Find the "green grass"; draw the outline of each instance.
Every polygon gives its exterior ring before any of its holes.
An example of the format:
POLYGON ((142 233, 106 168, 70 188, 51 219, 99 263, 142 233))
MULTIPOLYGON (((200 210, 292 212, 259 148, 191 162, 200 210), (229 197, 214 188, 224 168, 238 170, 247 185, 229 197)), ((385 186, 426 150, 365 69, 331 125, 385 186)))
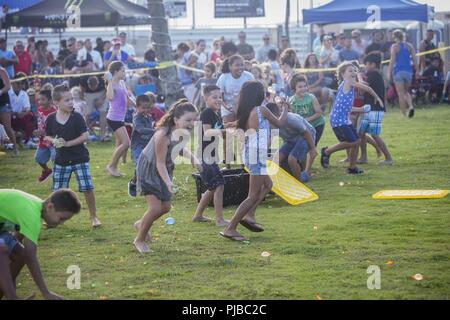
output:
MULTIPOLYGON (((153 234, 156 240, 151 246, 154 252, 148 255, 137 255, 131 244, 135 234, 132 225, 145 211, 144 198, 130 199, 126 192, 127 179, 116 179, 106 176, 104 170, 112 151, 112 144, 93 143, 89 146, 98 212, 104 228, 91 230, 83 197, 83 212, 59 228, 42 232, 39 248, 39 257, 45 278, 50 289, 71 299, 98 299, 101 295, 113 299, 314 299, 317 293, 324 299, 450 299, 450 197, 438 200, 416 200, 390 201, 372 200, 371 194, 383 189, 424 188, 450 188, 450 106, 444 105, 417 110, 414 120, 401 119, 398 109, 386 115, 382 133, 396 161, 393 167, 377 167, 373 149, 369 150, 370 164, 363 166, 366 174, 350 177, 338 160, 344 158, 344 153, 333 155, 330 169, 325 171, 315 164, 316 177, 308 184, 321 196, 318 201, 294 207, 288 205, 272 195, 257 209, 257 218, 266 228, 265 232, 256 234, 239 227, 239 231, 252 240, 250 244, 235 243, 222 238, 217 234, 221 230, 212 224, 201 224, 189 222, 196 206, 195 188, 191 166, 177 166, 175 173, 180 190, 173 202, 173 209, 168 215, 176 219, 174 226, 166 226, 162 219, 154 225, 153 234), (367 290, 367 267, 377 264, 381 269, 381 290, 367 290), (71 265, 79 265, 81 273, 81 290, 68 290, 66 268, 71 265), (419 282, 410 278, 417 273, 424 274, 424 280, 419 282), (268 259, 261 258, 261 251, 269 251, 273 255, 268 259), (395 261, 393 266, 385 265, 388 260, 395 261)), ((0 156, 0 188, 17 188, 44 198, 49 194, 50 181, 38 185, 39 168, 33 161, 33 151, 23 151, 20 157, 0 156)), ((18 281, 18 291, 22 295, 38 291, 25 269, 18 281)), ((334 144, 336 140, 328 125, 320 146, 334 144)), ((130 161, 120 169, 131 176, 133 168, 130 161)), ((225 214, 228 219, 236 208, 225 208, 225 214)), ((209 208, 206 215, 214 216, 209 208)), ((76 189, 74 177, 71 186, 76 189)))

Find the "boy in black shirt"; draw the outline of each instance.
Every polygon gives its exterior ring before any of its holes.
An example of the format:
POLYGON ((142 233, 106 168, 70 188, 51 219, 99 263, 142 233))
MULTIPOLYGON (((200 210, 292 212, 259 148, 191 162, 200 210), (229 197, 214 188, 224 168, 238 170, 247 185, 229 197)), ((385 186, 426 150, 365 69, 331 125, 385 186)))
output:
POLYGON ((208 189, 202 196, 192 220, 195 222, 207 222, 212 220, 202 215, 213 196, 214 198, 214 207, 216 215, 216 226, 225 227, 228 223, 223 216, 223 203, 224 181, 222 174, 218 165, 219 161, 219 155, 215 152, 219 150, 219 136, 223 136, 224 127, 220 113, 219 114, 222 103, 222 94, 220 88, 215 85, 206 85, 203 90, 204 99, 207 107, 201 113, 200 118, 202 125, 202 171, 200 174, 202 181, 208 189))
POLYGON ((101 226, 101 222, 97 219, 95 199, 89 165, 89 153, 84 144, 88 139, 88 130, 84 119, 82 115, 73 111, 73 98, 69 88, 65 85, 60 85, 55 87, 52 93, 53 100, 59 111, 48 116, 46 120, 46 139, 54 145, 56 149, 55 165, 53 171, 53 191, 63 188, 68 188, 72 172, 75 172, 80 192, 84 193, 85 197, 90 213, 91 223, 94 228, 101 226))
MULTIPOLYGON (((383 118, 386 109, 378 103, 371 95, 366 93, 364 99, 365 104, 370 105, 371 109, 370 112, 364 114, 359 127, 359 134, 361 138, 361 153, 362 151, 361 159, 367 159, 367 151, 366 146, 367 144, 366 133, 370 134, 377 144, 385 157, 385 160, 378 163, 381 165, 393 165, 393 160, 386 145, 380 136, 383 118)), ((383 101, 385 101, 385 87, 383 78, 379 70, 381 63, 381 55, 378 53, 370 53, 365 57, 364 62, 366 71, 366 75, 368 84, 383 101)))

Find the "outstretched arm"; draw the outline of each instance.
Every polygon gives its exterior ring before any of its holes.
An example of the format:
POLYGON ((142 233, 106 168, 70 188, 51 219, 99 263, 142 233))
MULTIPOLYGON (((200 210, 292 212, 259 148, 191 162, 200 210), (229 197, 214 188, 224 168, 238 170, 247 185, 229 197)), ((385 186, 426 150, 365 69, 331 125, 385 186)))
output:
POLYGON ((282 111, 280 117, 278 118, 266 107, 265 106, 261 106, 261 112, 264 118, 266 118, 270 123, 278 128, 282 127, 286 123, 288 110, 288 107, 286 103, 283 103, 282 107, 282 111))
POLYGON ((63 300, 63 297, 49 291, 43 277, 37 257, 37 246, 31 241, 25 237, 24 239, 25 257, 26 264, 35 282, 45 299, 50 300, 63 300))
POLYGON ((362 90, 367 92, 374 97, 374 99, 378 101, 381 107, 384 107, 384 103, 381 99, 375 92, 372 88, 364 84, 360 83, 355 83, 355 87, 362 90))

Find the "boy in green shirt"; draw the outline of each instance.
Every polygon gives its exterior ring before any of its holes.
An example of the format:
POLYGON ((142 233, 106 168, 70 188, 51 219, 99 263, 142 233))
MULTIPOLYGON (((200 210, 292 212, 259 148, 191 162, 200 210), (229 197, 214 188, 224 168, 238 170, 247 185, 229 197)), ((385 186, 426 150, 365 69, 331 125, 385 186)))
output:
POLYGON ((292 108, 292 112, 298 114, 308 121, 315 129, 316 133, 315 145, 317 146, 324 131, 325 121, 323 116, 321 107, 316 97, 312 94, 308 92, 307 80, 304 75, 297 74, 292 77, 290 83, 291 89, 295 94, 291 97, 290 102, 292 108))
POLYGON ((54 300, 61 300, 63 297, 49 291, 43 278, 37 256, 37 245, 41 227, 41 218, 45 221, 48 228, 52 228, 62 224, 80 211, 81 206, 78 197, 73 191, 66 189, 61 189, 53 193, 44 201, 37 197, 19 190, 9 189, 0 189, 0 300, 4 294, 7 299, 18 299, 16 291, 15 280, 22 268, 26 264, 35 282, 45 299, 54 300))

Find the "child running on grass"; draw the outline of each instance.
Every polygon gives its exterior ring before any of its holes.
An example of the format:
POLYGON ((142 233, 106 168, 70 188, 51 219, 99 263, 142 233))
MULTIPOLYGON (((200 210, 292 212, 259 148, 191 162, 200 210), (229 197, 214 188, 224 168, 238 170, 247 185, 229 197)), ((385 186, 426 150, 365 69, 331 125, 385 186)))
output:
POLYGON ((287 117, 287 104, 283 102, 281 114, 279 118, 275 117, 266 106, 261 106, 265 98, 265 94, 263 85, 256 81, 249 81, 244 84, 240 92, 237 108, 237 128, 248 131, 245 135, 245 141, 242 152, 244 163, 250 172, 249 191, 248 196, 237 209, 229 224, 220 235, 231 240, 240 241, 248 240, 236 230, 239 223, 251 231, 256 232, 264 231, 264 229, 260 224, 256 223, 255 215, 255 211, 260 202, 264 199, 266 195, 272 188, 272 182, 267 173, 267 167, 266 162, 268 155, 268 151, 270 136, 270 124, 280 128, 285 124, 287 117))
POLYGON ((53 104, 51 95, 51 91, 47 90, 39 91, 38 102, 39 105, 37 110, 38 116, 37 121, 38 129, 34 132, 39 138, 39 144, 35 154, 35 160, 42 168, 42 172, 38 179, 39 182, 43 182, 51 175, 53 171, 48 167, 47 163, 51 160, 54 162, 56 152, 54 146, 49 142, 45 140, 45 124, 47 117, 51 114, 56 112, 57 110, 53 104))
POLYGON ((203 88, 203 96, 207 107, 201 113, 200 118, 202 125, 202 171, 200 175, 203 183, 208 189, 202 196, 192 220, 195 222, 207 222, 212 219, 203 216, 203 213, 212 198, 214 198, 214 207, 216 215, 216 226, 225 227, 228 223, 223 216, 223 204, 224 180, 218 164, 220 162, 218 153, 219 147, 219 136, 222 136, 224 132, 224 126, 220 114, 220 110, 222 103, 221 92, 219 87, 215 85, 209 85, 203 88))
POLYGON ((96 206, 94 192, 94 188, 90 172, 89 156, 89 152, 84 143, 88 141, 88 132, 85 120, 81 114, 73 111, 73 98, 69 88, 64 84, 55 87, 52 93, 52 98, 59 111, 48 115, 46 122, 46 140, 52 143, 56 149, 56 153, 53 177, 53 182, 52 191, 69 187, 70 180, 72 173, 75 173, 78 185, 79 191, 84 194, 89 210, 92 227, 96 228, 102 226, 96 215, 96 206))
MULTIPOLYGON (((371 95, 366 93, 364 99, 365 104, 371 105, 371 109, 369 113, 364 114, 359 127, 359 133, 361 140, 361 158, 367 160, 367 139, 366 133, 371 135, 374 140, 385 157, 385 160, 379 162, 380 165, 392 165, 393 161, 392 157, 384 141, 380 136, 384 114, 386 110, 384 106, 379 104, 371 95)), ((381 63, 381 56, 377 53, 371 53, 364 58, 364 62, 366 71, 368 86, 372 88, 381 99, 383 102, 385 97, 385 87, 383 78, 379 70, 381 63)))
POLYGON ((369 93, 381 106, 385 106, 383 102, 373 89, 363 84, 356 81, 357 71, 351 62, 344 62, 339 65, 337 71, 338 79, 341 83, 339 87, 333 107, 333 109, 330 114, 330 122, 334 132, 339 141, 339 143, 331 147, 324 147, 321 151, 321 165, 325 168, 329 168, 329 159, 332 153, 346 149, 350 149, 349 169, 346 171, 350 174, 360 174, 364 171, 356 166, 358 148, 360 143, 360 140, 356 130, 349 119, 349 115, 351 111, 362 112, 370 112, 370 106, 365 106, 360 108, 352 107, 354 97, 356 88, 369 93))
POLYGON ((45 299, 54 300, 63 300, 62 296, 49 291, 44 280, 37 256, 37 245, 43 219, 49 229, 62 224, 80 211, 81 206, 77 195, 69 189, 61 189, 54 192, 44 201, 33 195, 18 190, 8 189, 0 189, 0 301, 4 295, 8 299, 19 299, 16 290, 16 279, 25 264, 27 266, 34 281, 45 299))
MULTIPOLYGON (((307 182, 312 175, 311 170, 314 160, 317 156, 315 141, 316 132, 313 126, 301 116, 297 114, 289 112, 287 116, 286 124, 279 129, 279 134, 284 142, 278 153, 278 160, 273 160, 282 164, 286 159, 291 173, 298 181, 307 182)), ((268 103, 267 107, 275 116, 280 117, 280 110, 277 104, 273 103, 268 103)))
POLYGON ((119 177, 124 176, 118 170, 118 164, 120 159, 126 154, 130 144, 130 139, 126 130, 124 121, 128 103, 135 106, 135 102, 129 94, 124 80, 125 74, 125 65, 120 61, 115 61, 110 64, 108 71, 105 76, 105 80, 108 83, 106 92, 106 96, 109 101, 110 107, 107 116, 107 123, 114 133, 116 143, 116 147, 113 152, 111 162, 106 166, 106 170, 112 177, 119 177))
MULTIPOLYGON (((144 196, 148 204, 148 208, 141 220, 137 221, 134 226, 139 231, 134 241, 134 245, 137 251, 141 253, 149 253, 151 251, 145 241, 151 241, 149 231, 153 223, 164 214, 170 211, 172 195, 176 193, 177 189, 172 182, 173 178, 174 164, 175 158, 179 155, 174 152, 174 147, 180 143, 175 137, 182 133, 182 136, 189 135, 186 131, 191 131, 197 118, 197 111, 195 107, 184 98, 175 103, 168 112, 157 125, 157 130, 148 144, 142 152, 137 165, 137 191, 144 196)), ((191 159, 192 165, 200 163, 190 151, 185 148, 182 153, 191 159)), ((201 166, 197 164, 197 169, 201 172, 201 166)))
MULTIPOLYGON (((153 123, 152 118, 149 111, 153 106, 155 100, 151 101, 150 96, 144 94, 137 97, 136 103, 137 107, 136 109, 136 113, 133 118, 133 130, 131 138, 131 147, 132 157, 135 168, 136 168, 140 156, 143 150, 147 145, 154 133, 153 123)), ((134 177, 129 181, 128 186, 128 194, 132 197, 137 197, 136 186, 136 182, 137 178, 135 169, 134 177)))

